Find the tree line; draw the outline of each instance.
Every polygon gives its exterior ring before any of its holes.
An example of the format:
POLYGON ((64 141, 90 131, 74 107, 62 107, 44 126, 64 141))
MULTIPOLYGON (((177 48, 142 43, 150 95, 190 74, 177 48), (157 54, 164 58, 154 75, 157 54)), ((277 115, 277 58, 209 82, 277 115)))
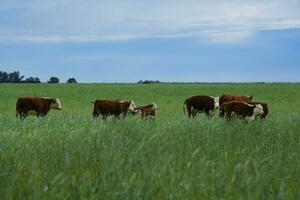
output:
MULTIPOLYGON (((25 77, 21 75, 19 71, 10 72, 0 71, 0 83, 41 83, 40 79, 37 77, 31 77, 25 78, 25 77)), ((53 76, 46 82, 49 83, 60 83, 60 82, 59 78, 53 76)), ((70 78, 65 82, 68 83, 77 83, 76 79, 74 78, 70 78)))

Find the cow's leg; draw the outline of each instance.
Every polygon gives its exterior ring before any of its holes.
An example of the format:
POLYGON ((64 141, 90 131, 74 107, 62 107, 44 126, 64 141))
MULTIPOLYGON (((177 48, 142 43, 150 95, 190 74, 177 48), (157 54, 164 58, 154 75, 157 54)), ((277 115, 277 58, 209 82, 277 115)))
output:
POLYGON ((205 113, 207 118, 211 118, 212 116, 212 111, 210 110, 205 110, 205 113))
POLYGON ((232 116, 231 113, 225 112, 225 118, 228 122, 230 120, 232 116))
POLYGON ((219 113, 219 117, 224 118, 224 110, 220 110, 219 113))
POLYGON ((45 117, 47 114, 47 112, 44 112, 40 114, 40 117, 45 117))
POLYGON ((97 112, 93 112, 92 114, 93 118, 95 118, 99 117, 100 113, 97 112))
POLYGON ((156 120, 155 119, 155 116, 153 115, 149 115, 148 118, 149 119, 152 121, 156 120))
POLYGON ((103 115, 100 109, 94 107, 93 112, 92 114, 94 118, 96 118, 100 116, 100 114, 103 115))
POLYGON ((195 119, 195 117, 197 113, 197 111, 196 110, 192 108, 191 111, 193 119, 194 117, 195 119))
POLYGON ((22 119, 26 118, 29 114, 29 110, 27 109, 23 109, 23 111, 21 111, 20 115, 20 119, 22 119))
POLYGON ((102 119, 105 120, 107 119, 108 115, 106 114, 102 114, 102 119))
POLYGON ((209 112, 205 112, 205 114, 207 118, 211 118, 211 116, 209 112))
POLYGON ((128 113, 123 113, 122 115, 122 119, 125 119, 127 114, 128 113))
POLYGON ((195 117, 197 113, 198 112, 194 111, 192 113, 192 117, 195 118, 195 117))
POLYGON ((120 114, 116 114, 115 117, 115 118, 119 120, 120 118, 120 114))
POLYGON ((142 112, 141 117, 141 119, 146 120, 147 116, 146 117, 146 113, 142 112))
POLYGON ((192 114, 192 110, 191 106, 187 104, 186 107, 188 113, 188 117, 191 118, 192 114))
POLYGON ((25 119, 28 115, 28 113, 26 112, 21 112, 20 115, 20 119, 25 119))

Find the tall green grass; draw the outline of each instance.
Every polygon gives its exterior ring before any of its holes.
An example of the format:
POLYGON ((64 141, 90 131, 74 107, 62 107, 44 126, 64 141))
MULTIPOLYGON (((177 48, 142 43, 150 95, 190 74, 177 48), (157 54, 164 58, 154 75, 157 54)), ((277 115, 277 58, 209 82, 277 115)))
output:
POLYGON ((300 183, 300 115, 299 111, 300 101, 300 84, 234 84, 198 85, 194 84, 180 85, 91 84, 61 85, 18 85, 2 84, 0 88, 0 199, 154 199, 300 199, 299 187, 300 183), (205 94, 218 96, 224 93, 253 94, 255 100, 268 102, 270 113, 266 120, 259 120, 248 123, 240 120, 229 122, 223 121, 216 115, 210 120, 200 114, 195 120, 190 120, 182 113, 182 104, 185 98, 198 94, 205 94), (157 103, 160 107, 155 121, 142 120, 138 117, 129 116, 124 120, 109 119, 105 121, 100 119, 94 120, 91 115, 92 107, 91 101, 98 98, 107 99, 132 99, 138 104, 157 103), (23 121, 15 118, 15 105, 17 97, 28 95, 61 97, 63 111, 52 111, 44 118, 29 117, 23 121))

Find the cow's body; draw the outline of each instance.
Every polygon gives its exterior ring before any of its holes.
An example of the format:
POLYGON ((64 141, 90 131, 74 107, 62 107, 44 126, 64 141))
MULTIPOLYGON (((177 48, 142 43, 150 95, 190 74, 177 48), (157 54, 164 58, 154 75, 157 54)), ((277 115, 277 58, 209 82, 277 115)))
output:
POLYGON ((257 117, 255 116, 263 115, 264 111, 263 110, 263 106, 259 104, 256 104, 252 105, 248 103, 239 101, 231 101, 229 102, 223 103, 220 108, 220 117, 224 117, 224 116, 228 119, 229 119, 236 116, 241 118, 243 119, 248 118, 251 120, 255 119, 257 117))
POLYGON ((94 102, 93 117, 97 117, 100 115, 104 118, 106 118, 108 116, 114 116, 118 118, 119 118, 121 114, 125 117, 128 111, 133 111, 135 107, 135 105, 133 101, 119 100, 97 100, 94 102))
POLYGON ((219 105, 221 106, 223 103, 233 101, 251 102, 253 97, 254 96, 248 96, 232 95, 222 95, 219 99, 219 105))
POLYGON ((21 119, 29 115, 35 115, 39 117, 40 116, 46 116, 50 109, 53 108, 51 109, 61 110, 61 104, 59 99, 58 98, 54 99, 49 98, 37 97, 20 97, 22 98, 18 98, 16 105, 16 114, 17 118, 19 115, 21 119))
POLYGON ((261 102, 247 102, 252 105, 258 104, 262 105, 264 113, 261 115, 260 114, 261 119, 264 119, 268 114, 268 107, 267 103, 261 102))
POLYGON ((183 105, 183 110, 185 114, 185 107, 186 109, 189 117, 195 117, 197 112, 203 112, 209 117, 213 111, 219 107, 219 101, 218 97, 214 97, 205 95, 201 95, 197 96, 193 96, 185 100, 184 104, 183 105))
POLYGON ((156 113, 156 109, 154 108, 145 108, 141 110, 141 117, 145 119, 155 119, 156 113))

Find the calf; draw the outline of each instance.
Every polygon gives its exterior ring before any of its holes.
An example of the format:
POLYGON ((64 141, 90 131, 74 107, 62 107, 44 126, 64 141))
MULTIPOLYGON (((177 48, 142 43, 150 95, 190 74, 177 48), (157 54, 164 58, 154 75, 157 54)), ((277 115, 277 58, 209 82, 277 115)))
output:
POLYGON ((224 117, 224 116, 228 119, 237 116, 243 119, 245 119, 247 116, 251 120, 255 119, 256 117, 260 115, 260 116, 263 115, 264 111, 263 110, 263 106, 259 104, 256 104, 252 105, 248 103, 239 101, 230 101, 232 102, 227 102, 222 104, 220 108, 220 117, 224 117))
POLYGON ((158 108, 157 104, 153 103, 145 106, 140 106, 136 108, 135 109, 135 113, 141 113, 141 117, 144 118, 154 119, 156 115, 156 111, 158 108))
POLYGON ((135 103, 131 100, 130 101, 122 100, 97 100, 91 103, 94 103, 94 106, 93 112, 92 114, 94 118, 99 116, 100 114, 104 118, 111 115, 116 117, 119 118, 121 114, 125 117, 128 111, 133 111, 135 107, 135 103))
POLYGON ((60 110, 62 109, 61 104, 59 98, 54 99, 45 97, 21 97, 17 99, 16 108, 16 116, 22 118, 26 117, 31 114, 31 115, 35 115, 39 117, 42 116, 40 117, 46 116, 49 111, 52 107, 52 109, 60 110))
POLYGON ((253 96, 247 96, 231 95, 222 95, 219 99, 219 105, 221 106, 223 103, 231 101, 235 101, 250 102, 252 101, 253 96))
POLYGON ((185 100, 183 106, 183 110, 184 114, 186 112, 185 109, 187 110, 189 118, 190 117, 195 117, 197 112, 204 112, 208 118, 209 117, 210 117, 213 111, 219 107, 219 98, 205 95, 200 95, 198 96, 193 96, 185 100))

